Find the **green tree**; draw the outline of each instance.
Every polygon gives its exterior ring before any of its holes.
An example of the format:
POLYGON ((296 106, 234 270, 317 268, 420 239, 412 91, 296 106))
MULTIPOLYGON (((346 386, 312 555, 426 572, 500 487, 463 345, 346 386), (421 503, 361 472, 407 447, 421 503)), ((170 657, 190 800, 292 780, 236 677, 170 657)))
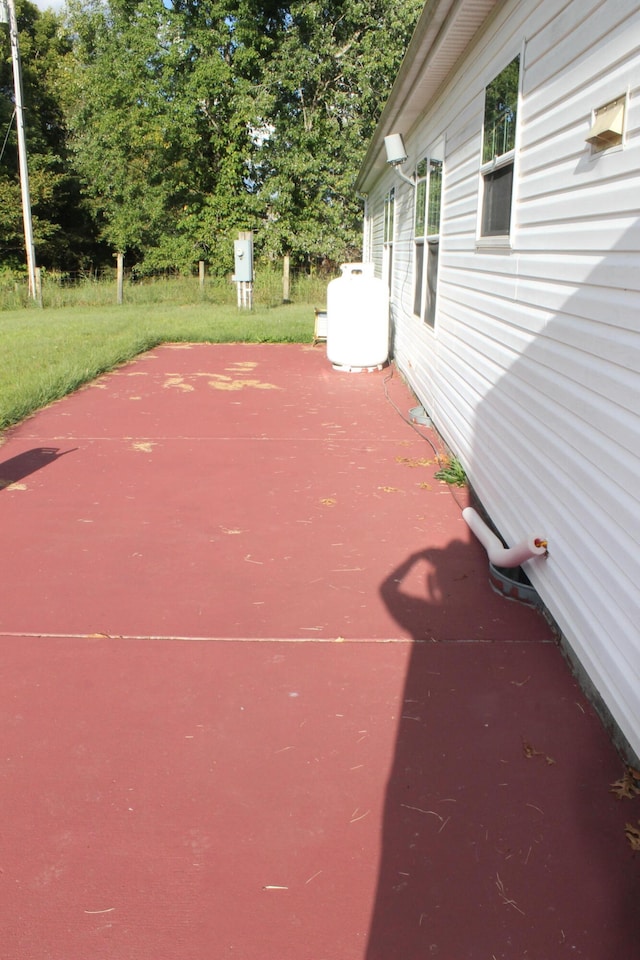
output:
POLYGON ((343 0, 328 4, 318 0, 290 3, 281 24, 281 37, 263 71, 258 88, 256 124, 269 131, 260 151, 261 197, 267 213, 260 235, 266 249, 274 254, 290 253, 298 263, 350 259, 360 254, 361 201, 353 192, 357 171, 422 6, 421 0, 343 0))
POLYGON ((237 46, 227 3, 177 3, 169 9, 161 0, 115 0, 110 4, 77 4, 71 8, 71 20, 76 36, 75 98, 70 106, 74 153, 103 238, 116 250, 133 254, 146 268, 188 268, 201 257, 220 264, 223 245, 228 248, 231 229, 245 220, 248 196, 247 173, 251 139, 237 91, 233 62, 237 46))
MULTIPOLYGON (((61 18, 51 11, 41 12, 27 0, 17 0, 16 6, 21 54, 26 133, 34 238, 38 262, 47 266, 68 266, 70 262, 91 254, 93 235, 90 222, 83 214, 78 181, 70 164, 66 143, 67 136, 61 89, 65 61, 71 50, 71 42, 63 31, 61 18)), ((0 34, 0 125, 4 150, 0 159, 0 261, 9 266, 21 266, 25 260, 14 107, 13 73, 8 32, 6 27, 0 34)))
POLYGON ((75 35, 77 92, 71 114, 75 155, 103 237, 115 248, 135 254, 149 267, 179 266, 185 269, 202 256, 225 269, 230 266, 232 233, 241 227, 255 229, 260 248, 269 256, 291 253, 299 263, 350 258, 359 248, 361 205, 352 188, 361 158, 422 5, 420 0, 343 0, 329 5, 316 0, 286 4, 253 0, 155 0, 72 0, 71 21, 75 35))
POLYGON ((172 188, 180 176, 180 166, 173 165, 171 153, 179 149, 180 132, 173 121, 171 102, 161 94, 165 52, 162 41, 161 3, 152 1, 133 8, 126 4, 70 6, 71 28, 75 34, 74 57, 69 79, 67 107, 74 160, 81 174, 83 190, 102 236, 113 250, 141 255, 167 228, 171 213, 172 188))
MULTIPOLYGON (((290 253, 298 264, 353 258, 359 249, 361 208, 352 186, 363 154, 422 4, 421 0, 347 0, 282 3, 275 0, 69 0, 65 17, 41 13, 27 0, 18 0, 24 63, 36 245, 39 263, 75 266, 92 256, 122 251, 146 269, 175 268, 188 271, 197 259, 208 259, 217 270, 228 270, 232 262, 232 238, 238 229, 254 229, 260 249, 269 257, 290 253)), ((22 255, 20 201, 15 159, 8 45, 5 37, 0 72, 0 125, 10 134, 0 166, 0 260, 22 255)))

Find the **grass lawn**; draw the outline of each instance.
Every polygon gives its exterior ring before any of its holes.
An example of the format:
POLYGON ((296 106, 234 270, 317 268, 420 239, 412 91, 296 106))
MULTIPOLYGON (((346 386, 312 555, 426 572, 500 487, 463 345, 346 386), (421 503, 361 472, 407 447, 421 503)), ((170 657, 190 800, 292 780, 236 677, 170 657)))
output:
POLYGON ((40 310, 36 308, 0 312, 0 431, 12 425, 48 403, 63 396, 102 373, 163 342, 304 342, 313 339, 314 309, 308 304, 291 304, 274 307, 258 307, 250 312, 229 305, 156 303, 130 305, 40 310))

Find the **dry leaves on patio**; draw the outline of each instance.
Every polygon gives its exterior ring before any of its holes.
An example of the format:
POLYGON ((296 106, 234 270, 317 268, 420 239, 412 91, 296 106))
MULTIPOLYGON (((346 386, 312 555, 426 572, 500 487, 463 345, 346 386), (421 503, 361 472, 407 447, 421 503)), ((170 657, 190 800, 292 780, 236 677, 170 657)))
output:
MULTIPOLYGON (((611 785, 611 790, 618 799, 632 799, 637 796, 640 796, 640 771, 630 766, 627 766, 622 777, 611 785)), ((627 822, 625 825, 625 834, 632 850, 640 853, 640 819, 637 826, 627 822)))
POLYGON ((629 823, 625 824, 625 834, 628 840, 632 850, 640 852, 640 820, 637 827, 629 823))
POLYGON ((417 458, 401 457, 396 457, 396 462, 406 465, 411 468, 423 466, 431 466, 439 461, 435 459, 417 458))
POLYGON ((636 796, 640 796, 640 771, 629 766, 625 770, 623 776, 612 784, 610 790, 615 794, 618 799, 631 799, 636 796))
POLYGON ((524 755, 528 760, 537 757, 543 757, 548 765, 552 765, 556 763, 555 759, 547 755, 542 751, 536 749, 528 741, 523 741, 523 751, 524 755))

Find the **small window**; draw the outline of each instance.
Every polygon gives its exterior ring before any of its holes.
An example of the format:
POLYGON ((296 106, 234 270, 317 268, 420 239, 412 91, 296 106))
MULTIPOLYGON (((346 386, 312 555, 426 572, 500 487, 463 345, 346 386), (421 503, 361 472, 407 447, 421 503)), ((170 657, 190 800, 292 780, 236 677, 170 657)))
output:
POLYGON ((422 313, 422 299, 424 267, 424 239, 416 241, 415 247, 414 280, 414 302, 413 311, 415 316, 420 317, 422 313))
MULTIPOLYGON (((441 210, 443 163, 441 159, 425 158, 417 165, 416 175, 414 226, 414 296, 413 313, 431 326, 435 325, 441 210)), ((437 152, 442 152, 442 146, 437 152)))
POLYGON ((415 209, 414 222, 414 229, 416 237, 424 235, 426 212, 426 200, 427 182, 428 162, 426 158, 418 163, 416 170, 415 209))
POLYGON ((484 194, 483 199, 481 236, 495 236, 508 235, 510 228, 511 208, 513 181, 513 162, 484 175, 484 194))
POLYGON ((426 298, 425 313, 424 321, 431 327, 435 327, 437 285, 439 258, 439 238, 429 238, 427 245, 426 298))
POLYGON ((431 326, 435 327, 437 282, 438 274, 442 187, 442 172, 443 164, 441 160, 431 159, 429 165, 428 202, 427 229, 427 262, 425 322, 431 326))
POLYGON ((414 298, 413 311, 416 316, 421 317, 422 313, 424 261, 424 243, 427 207, 427 190, 428 158, 423 158, 416 167, 415 182, 414 237, 414 298))
POLYGON ((429 163, 428 208, 427 227, 428 236, 439 235, 440 231, 441 206, 442 184, 442 169, 443 165, 441 160, 431 159, 429 163))
POLYGON ((517 57, 486 87, 482 151, 482 206, 480 232, 481 237, 508 236, 510 231, 519 83, 519 57, 517 57))

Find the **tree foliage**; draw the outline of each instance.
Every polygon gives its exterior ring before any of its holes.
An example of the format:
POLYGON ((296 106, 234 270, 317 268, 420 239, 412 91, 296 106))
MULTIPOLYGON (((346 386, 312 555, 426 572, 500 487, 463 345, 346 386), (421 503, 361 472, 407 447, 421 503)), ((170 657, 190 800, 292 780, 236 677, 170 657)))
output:
MULTIPOLYGON (((25 85, 37 255, 40 263, 71 266, 104 250, 124 252, 144 269, 189 269, 201 258, 223 271, 231 267, 232 237, 240 229, 254 229, 258 250, 271 258, 288 252, 300 265, 354 258, 359 249, 361 208, 353 186, 361 159, 421 8, 422 0, 344 0, 283 3, 267 0, 69 0, 65 16, 40 12, 27 0, 18 0, 25 85)), ((0 263, 20 251, 20 202, 12 131, 0 168, 0 263)), ((13 107, 7 42, 0 66, 0 124, 9 129, 13 107)))
POLYGON ((354 181, 362 156, 386 98, 422 3, 408 1, 393 4, 382 0, 342 0, 329 4, 316 0, 290 3, 279 46, 266 68, 260 105, 264 116, 273 126, 273 134, 265 144, 263 196, 267 205, 267 218, 264 230, 266 246, 276 253, 288 251, 307 258, 352 259, 360 247, 361 204, 354 192, 354 181))
MULTIPOLYGON (((22 76, 29 157, 29 172, 35 246, 42 263, 59 265, 91 255, 94 231, 91 222, 86 218, 77 176, 69 159, 66 122, 60 94, 66 59, 71 51, 71 42, 60 29, 60 19, 50 11, 42 13, 27 0, 17 0, 16 4, 22 65, 22 76)), ((2 152, 0 158, 0 263, 14 265, 24 261, 24 244, 14 108, 14 82, 7 27, 0 31, 0 123, 2 152)))

